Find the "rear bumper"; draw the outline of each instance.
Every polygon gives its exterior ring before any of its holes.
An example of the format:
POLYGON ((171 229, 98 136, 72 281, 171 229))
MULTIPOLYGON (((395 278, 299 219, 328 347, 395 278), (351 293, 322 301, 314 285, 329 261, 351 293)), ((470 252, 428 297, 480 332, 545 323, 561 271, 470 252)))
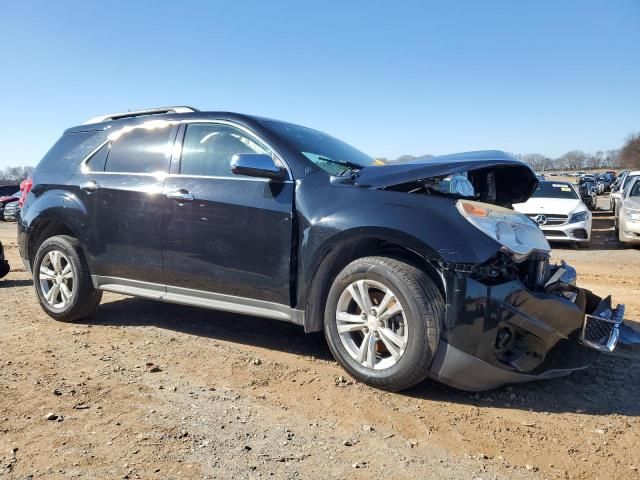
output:
POLYGON ((571 299, 565 297, 562 290, 556 292, 549 288, 542 292, 531 291, 517 280, 495 285, 487 285, 462 272, 446 273, 447 287, 447 309, 441 339, 429 373, 432 378, 459 389, 475 391, 492 389, 507 384, 560 377, 589 367, 602 351, 610 351, 615 348, 618 328, 624 312, 624 308, 612 309, 609 298, 603 300, 587 291, 571 286, 565 290, 572 292, 571 299), (594 315, 598 321, 585 327, 585 322, 594 321, 594 315), (601 316, 608 316, 608 320, 601 320, 601 316))
POLYGON ((18 247, 21 259, 24 265, 27 272, 31 273, 31 267, 28 252, 28 248, 30 230, 23 221, 21 215, 17 219, 17 233, 18 247))

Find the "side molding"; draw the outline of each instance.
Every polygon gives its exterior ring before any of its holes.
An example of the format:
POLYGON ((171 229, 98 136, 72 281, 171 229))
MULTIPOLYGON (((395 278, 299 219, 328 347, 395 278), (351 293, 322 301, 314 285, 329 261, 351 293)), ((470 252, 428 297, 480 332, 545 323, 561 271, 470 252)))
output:
POLYGON ((282 304, 223 294, 198 290, 169 286, 153 283, 114 277, 97 276, 93 275, 92 280, 95 288, 106 291, 167 302, 211 309, 280 320, 300 325, 304 325, 304 312, 282 304))

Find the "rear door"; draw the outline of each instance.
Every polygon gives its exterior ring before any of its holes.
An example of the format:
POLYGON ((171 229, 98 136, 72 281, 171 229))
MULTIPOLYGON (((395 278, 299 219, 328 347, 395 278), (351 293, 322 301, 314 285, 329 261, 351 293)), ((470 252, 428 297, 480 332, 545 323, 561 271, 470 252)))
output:
POLYGON ((290 305, 290 282, 292 239, 292 217, 294 186, 291 179, 275 182, 267 179, 235 175, 230 172, 231 157, 238 153, 273 153, 264 142, 240 126, 214 122, 210 123, 194 123, 183 125, 181 159, 165 182, 164 190, 163 251, 163 270, 168 292, 198 296, 205 292, 229 295, 290 305))
POLYGON ((92 275, 111 278, 101 279, 99 283, 123 283, 119 279, 126 279, 162 285, 162 251, 161 230, 163 198, 161 192, 170 167, 171 153, 178 127, 165 122, 156 121, 133 127, 127 127, 111 135, 111 139, 87 161, 79 175, 80 192, 93 224, 89 226, 90 238, 86 245, 88 260, 91 266, 92 275))

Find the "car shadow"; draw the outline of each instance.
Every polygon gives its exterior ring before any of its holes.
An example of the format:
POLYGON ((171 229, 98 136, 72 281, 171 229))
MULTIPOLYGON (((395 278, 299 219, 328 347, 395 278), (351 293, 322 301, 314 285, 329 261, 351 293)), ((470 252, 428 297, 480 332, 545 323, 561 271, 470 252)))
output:
MULTIPOLYGON (((469 405, 559 413, 564 412, 577 412, 593 415, 616 414, 630 416, 640 416, 640 348, 621 347, 614 354, 601 356, 598 362, 589 369, 564 378, 503 387, 493 391, 476 393, 463 392, 429 380, 397 395, 427 400, 451 402, 469 405)), ((132 326, 153 326, 177 332, 326 360, 333 360, 322 333, 305 334, 301 327, 279 321, 183 306, 135 298, 125 298, 101 305, 97 313, 89 322, 93 325, 132 326)))
POLYGON ((428 380, 400 394, 416 398, 460 403, 472 406, 526 410, 537 412, 558 413, 570 412, 597 416, 616 415, 640 417, 640 348, 619 345, 614 354, 603 354, 590 368, 561 378, 506 386, 492 391, 473 393, 460 391, 428 380))
POLYGON ((28 279, 16 279, 18 280, 10 279, 6 279, 4 280, 0 279, 0 288, 5 288, 20 287, 29 286, 33 285, 33 284, 32 280, 28 279))
POLYGON ((111 302, 102 304, 94 317, 85 321, 93 325, 136 326, 152 326, 182 333, 281 351, 326 360, 333 360, 322 333, 312 334, 304 334, 303 328, 286 322, 263 318, 243 315, 136 298, 124 298, 111 302))

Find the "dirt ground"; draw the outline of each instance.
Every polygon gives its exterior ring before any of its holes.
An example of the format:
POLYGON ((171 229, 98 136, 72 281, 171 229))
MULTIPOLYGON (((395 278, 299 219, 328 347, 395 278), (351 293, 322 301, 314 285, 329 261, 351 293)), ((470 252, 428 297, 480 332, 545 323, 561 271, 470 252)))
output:
MULTIPOLYGON (((464 393, 427 381, 401 394, 384 393, 352 381, 333 360, 321 334, 305 335, 299 327, 284 323, 106 294, 98 314, 87 324, 59 324, 45 315, 37 304, 30 279, 19 260, 15 238, 15 224, 0 224, 0 236, 13 270, 0 285, 0 479, 78 478, 87 479, 305 478, 554 479, 640 479, 640 349, 624 347, 601 359, 590 370, 562 379, 508 387, 482 394, 464 393), (52 413, 58 420, 45 419, 52 413)), ((595 216, 593 245, 589 251, 554 246, 553 257, 565 259, 579 271, 579 284, 627 304, 627 318, 640 321, 640 250, 621 249, 612 237, 610 216, 600 211, 595 216)))

